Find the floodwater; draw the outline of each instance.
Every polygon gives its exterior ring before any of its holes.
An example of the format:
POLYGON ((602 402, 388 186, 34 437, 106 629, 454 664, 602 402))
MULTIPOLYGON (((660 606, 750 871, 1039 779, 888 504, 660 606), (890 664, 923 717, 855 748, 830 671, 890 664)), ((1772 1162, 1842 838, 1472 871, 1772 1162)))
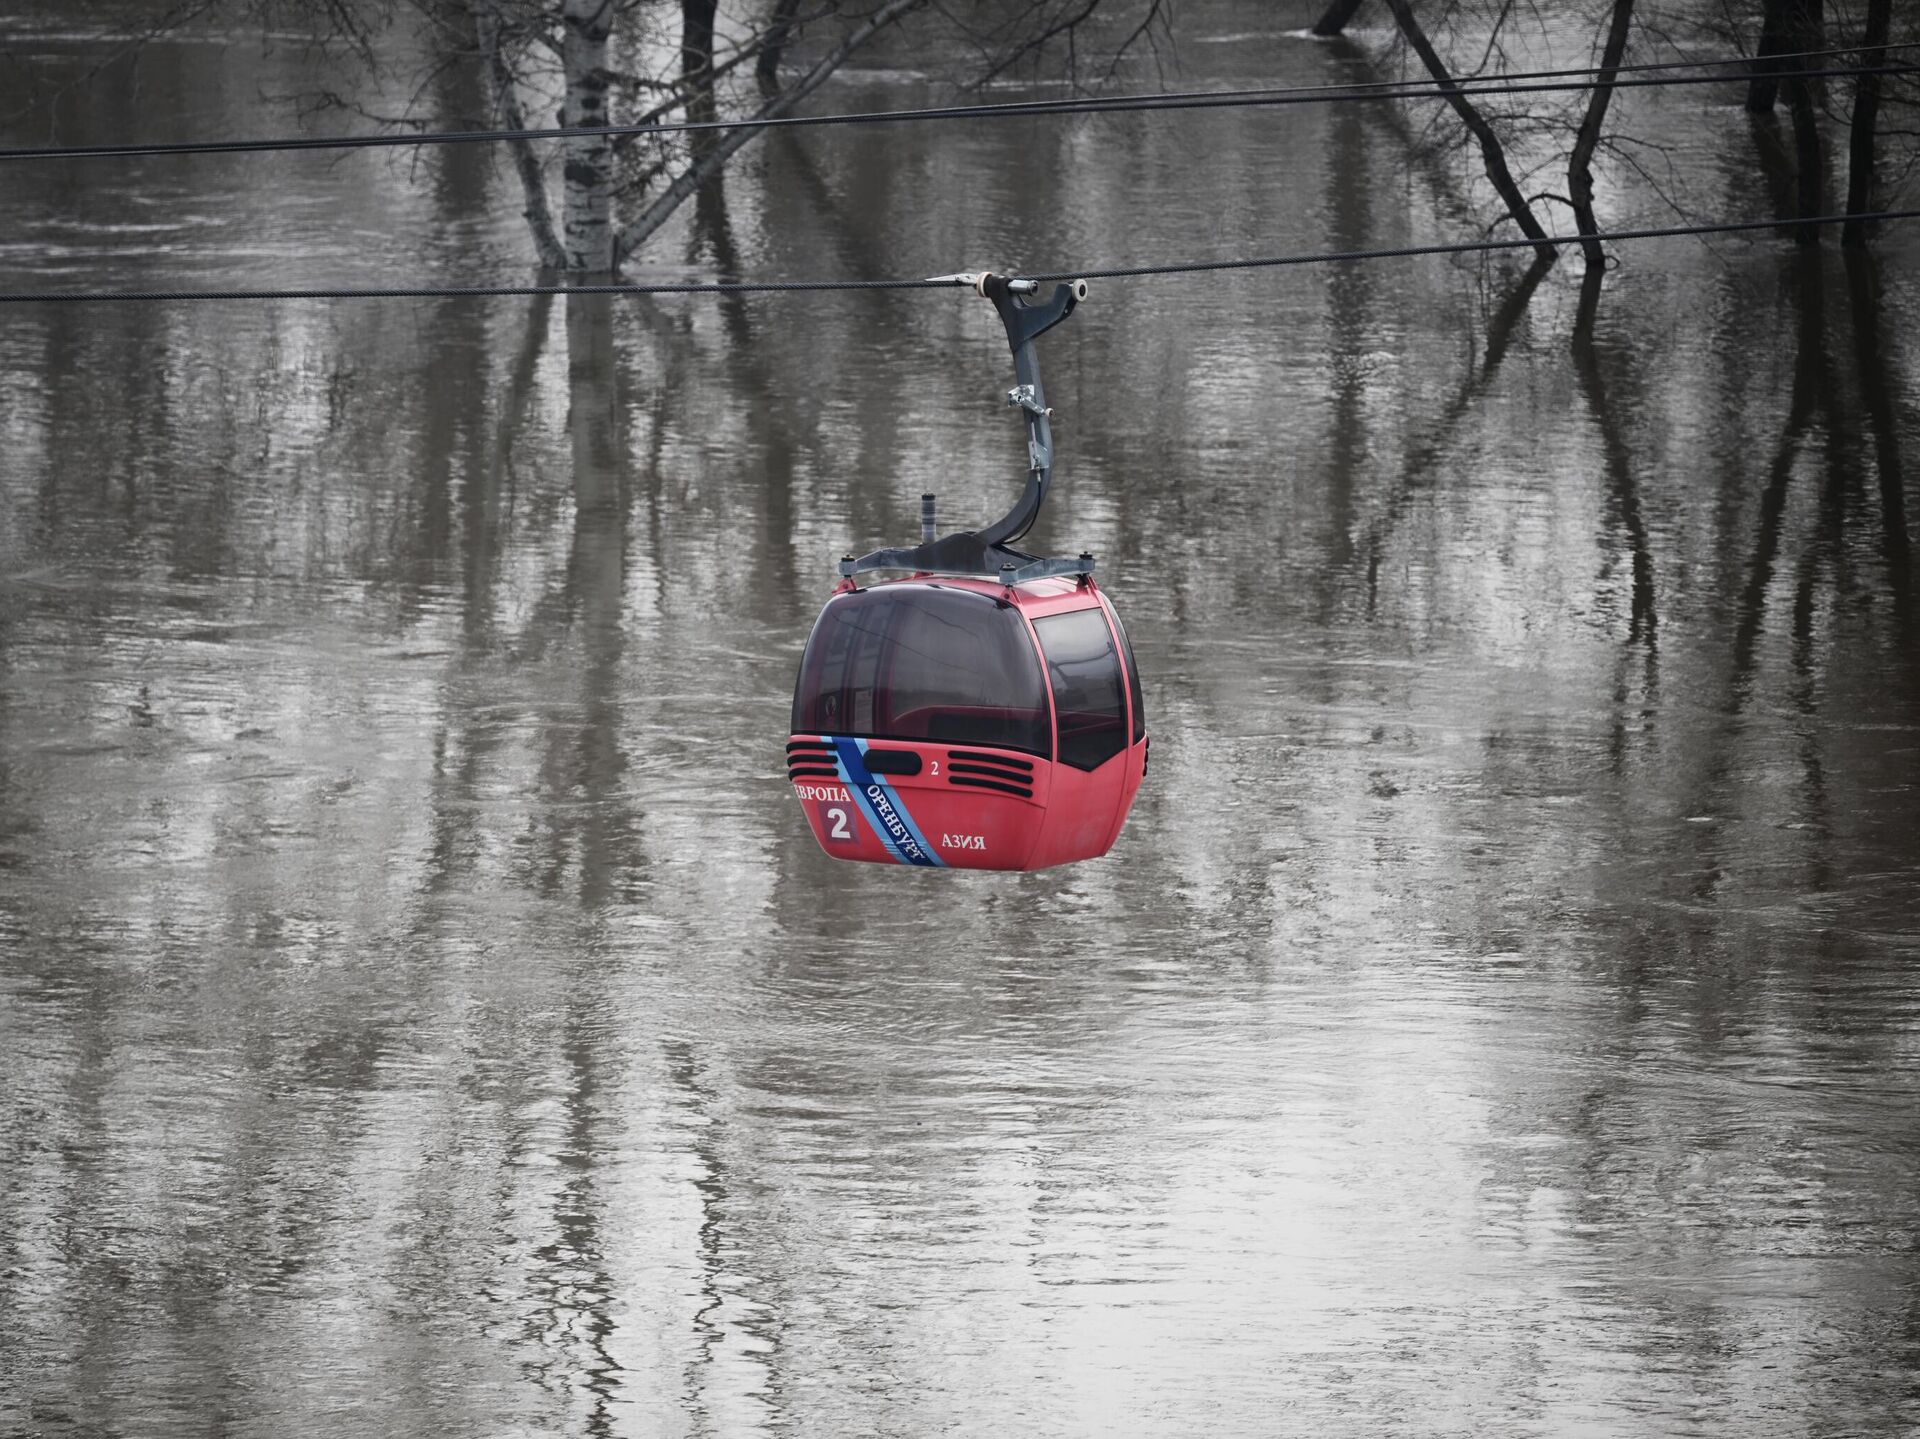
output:
MULTIPOLYGON (((913 539, 923 489, 955 525, 999 513, 1024 456, 990 311, 950 292, 685 300, 8 306, 0 337, 0 1432, 42 1435, 1895 1435, 1920 1426, 1920 620, 1913 552, 1920 428, 1920 241, 1892 232, 1872 265, 1798 259, 1778 240, 1627 247, 1584 339, 1571 267, 1522 299, 1511 262, 1405 261, 1108 284, 1042 345, 1062 470, 1040 543, 1096 551, 1145 672, 1154 765, 1120 844, 1105 860, 1027 877, 839 866, 818 853, 782 774, 788 686, 839 554, 913 539)), ((1383 245, 1462 233, 1441 165, 1409 158, 1409 125, 1351 106, 772 136, 660 239, 636 278, 917 274, 1383 245)), ((7 169, 0 288, 515 280, 526 274, 510 171, 464 150, 425 157, 230 157, 7 169)), ((285 130, 312 57, 239 41, 158 45, 133 79, 65 93, 59 139, 285 130)), ((1717 94, 1633 100, 1673 134, 1704 214, 1768 214, 1746 121, 1717 94)), ((1353 78, 1342 52, 1202 8, 1183 16, 1183 84, 1353 78)), ((10 60, 77 77, 111 47, 61 25, 10 37, 10 60)), ((830 94, 852 109, 940 92, 879 60, 830 94)), ((1658 218, 1657 204, 1614 187, 1616 218, 1658 218)), ((444 110, 471 115, 473 78, 453 74, 444 110)))

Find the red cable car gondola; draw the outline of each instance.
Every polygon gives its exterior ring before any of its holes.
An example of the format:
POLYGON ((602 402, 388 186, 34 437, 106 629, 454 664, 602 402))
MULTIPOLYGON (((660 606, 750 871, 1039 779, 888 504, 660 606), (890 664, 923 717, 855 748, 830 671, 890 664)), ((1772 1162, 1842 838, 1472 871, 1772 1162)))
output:
POLYGON ((1007 399, 1026 414, 1031 469, 1021 500, 1005 518, 981 531, 934 538, 933 496, 923 497, 922 545, 843 559, 840 582, 814 626, 799 668, 787 753, 790 779, 821 847, 835 859, 1027 871, 1099 856, 1114 845, 1146 771, 1148 747, 1139 677, 1119 614, 1092 581, 1093 557, 1044 559, 1008 547, 1030 529, 1051 484, 1051 433, 1032 342, 1067 316, 1087 291, 1083 282, 1057 286, 1047 304, 1028 304, 1038 284, 985 274, 968 278, 996 307, 1006 327, 1018 382, 1007 399), (882 570, 905 574, 861 587, 857 576, 882 570))

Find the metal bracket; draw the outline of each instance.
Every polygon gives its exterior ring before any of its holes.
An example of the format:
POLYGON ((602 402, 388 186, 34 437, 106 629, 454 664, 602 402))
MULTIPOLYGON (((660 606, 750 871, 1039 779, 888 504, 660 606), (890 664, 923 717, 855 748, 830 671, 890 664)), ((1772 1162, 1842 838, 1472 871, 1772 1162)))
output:
POLYGON ((1046 577, 1070 575, 1090 576, 1094 569, 1094 557, 1088 553, 1075 558, 1050 558, 1038 559, 1017 568, 1003 567, 998 577, 1005 584, 1014 585, 1046 577))
POLYGON ((1014 585, 1051 576, 1091 576, 1095 558, 1087 552, 1071 559, 1037 557, 1009 547, 1029 531, 1046 497, 1051 476, 1052 456, 1050 421, 1032 342, 1069 316, 1088 291, 1083 280, 1054 286, 1051 298, 1043 304, 1028 303, 1041 289, 1039 280, 1006 278, 987 272, 964 272, 931 277, 933 283, 967 285, 992 302, 1005 328, 1014 363, 1016 385, 1007 392, 1007 404, 1022 411, 1028 440, 1029 476, 1020 498, 1006 515, 982 529, 935 539, 931 497, 923 496, 921 545, 886 549, 858 557, 845 556, 838 567, 847 584, 860 574, 881 571, 968 577, 1014 585))
POLYGON ((1010 586, 1048 577, 1072 575, 1086 577, 1095 571, 1095 557, 1086 551, 1073 558, 1030 556, 1018 551, 1000 549, 997 553, 1014 557, 1003 561, 996 570, 988 562, 977 566, 947 566, 922 561, 924 557, 914 551, 881 551, 858 558, 844 557, 838 567, 841 575, 849 579, 861 574, 879 571, 905 571, 917 574, 994 580, 1010 586))
MULTIPOLYGON (((925 277, 925 283, 964 285, 982 294, 982 281, 991 271, 977 272, 963 272, 925 277)), ((1039 288, 1039 282, 1028 279, 1011 279, 1006 282, 1011 292, 1019 294, 1035 294, 1039 288)))
POLYGON ((1051 416, 1052 408, 1041 405, 1036 388, 1033 384, 1020 384, 1008 390, 1006 402, 1009 407, 1018 407, 1035 416, 1051 416))

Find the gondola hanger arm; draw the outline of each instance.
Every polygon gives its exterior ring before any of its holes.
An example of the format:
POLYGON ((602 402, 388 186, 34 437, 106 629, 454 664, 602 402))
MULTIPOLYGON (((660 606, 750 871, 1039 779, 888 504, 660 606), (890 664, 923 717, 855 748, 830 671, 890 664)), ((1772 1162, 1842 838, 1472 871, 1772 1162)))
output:
POLYGON ((1090 573, 1094 557, 1084 553, 1074 560, 1043 559, 1009 547, 1029 531, 1047 497, 1052 471, 1051 409, 1047 406, 1033 341, 1063 321, 1089 292, 1084 279, 1056 284, 1047 300, 1035 301, 1043 282, 980 271, 928 277, 929 282, 967 286, 993 304, 1003 324, 1014 363, 1016 384, 1008 393, 1008 404, 1021 410, 1027 431, 1029 464, 1027 480, 1019 499, 1005 516, 980 530, 953 534, 915 547, 883 550, 840 563, 843 576, 884 569, 993 577, 1013 583, 1047 574, 1090 573))

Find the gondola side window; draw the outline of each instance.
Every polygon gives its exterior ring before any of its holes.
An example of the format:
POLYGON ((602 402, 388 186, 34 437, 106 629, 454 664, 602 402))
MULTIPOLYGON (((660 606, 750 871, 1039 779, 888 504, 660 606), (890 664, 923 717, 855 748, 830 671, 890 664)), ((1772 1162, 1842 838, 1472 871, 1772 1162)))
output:
POLYGON ((1046 656, 1057 718, 1058 760, 1079 769, 1090 771, 1126 749, 1128 743, 1121 668, 1103 610, 1095 608, 1038 618, 1033 622, 1046 656))
POLYGON ((1019 612, 990 597, 966 590, 882 588, 836 596, 823 612, 803 658, 792 718, 794 733, 825 733, 1019 749, 1045 757, 1051 753, 1043 676, 1019 612))
POLYGON ((1127 675, 1129 699, 1132 712, 1132 742, 1138 744, 1145 736, 1144 700, 1141 680, 1128 633, 1116 610, 1109 605, 1107 611, 1119 639, 1127 675))

